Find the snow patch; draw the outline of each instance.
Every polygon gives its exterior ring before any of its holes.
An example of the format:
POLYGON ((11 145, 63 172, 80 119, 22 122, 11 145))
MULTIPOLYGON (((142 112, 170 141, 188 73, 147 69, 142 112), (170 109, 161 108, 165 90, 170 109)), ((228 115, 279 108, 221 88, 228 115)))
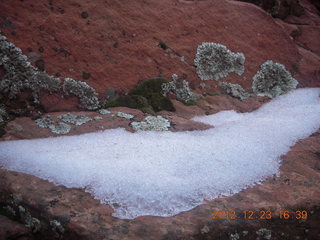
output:
POLYGON ((69 136, 41 139, 0 142, 0 164, 7 169, 27 173, 67 187, 85 188, 97 199, 104 203, 110 204, 115 210, 114 217, 129 219, 144 215, 165 216, 172 216, 181 212, 189 210, 208 200, 224 195, 231 195, 260 182, 274 174, 279 174, 280 156, 287 153, 298 140, 308 137, 320 127, 320 89, 299 89, 278 97, 251 113, 237 113, 233 111, 224 111, 213 115, 194 118, 194 120, 214 125, 215 128, 202 131, 174 132, 156 132, 152 131, 132 133, 122 129, 115 129, 75 136, 69 136))

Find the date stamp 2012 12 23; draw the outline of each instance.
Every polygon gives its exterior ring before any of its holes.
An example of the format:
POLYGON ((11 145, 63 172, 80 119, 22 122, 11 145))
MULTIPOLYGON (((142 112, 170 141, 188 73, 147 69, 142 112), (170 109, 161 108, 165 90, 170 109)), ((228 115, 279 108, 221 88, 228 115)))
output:
POLYGON ((251 220, 255 219, 255 220, 259 219, 264 220, 269 220, 274 218, 278 218, 286 220, 291 219, 307 219, 308 217, 308 212, 305 210, 298 210, 294 211, 286 210, 275 211, 267 210, 247 210, 243 211, 225 210, 226 211, 220 210, 214 210, 211 215, 211 219, 246 219, 251 220))

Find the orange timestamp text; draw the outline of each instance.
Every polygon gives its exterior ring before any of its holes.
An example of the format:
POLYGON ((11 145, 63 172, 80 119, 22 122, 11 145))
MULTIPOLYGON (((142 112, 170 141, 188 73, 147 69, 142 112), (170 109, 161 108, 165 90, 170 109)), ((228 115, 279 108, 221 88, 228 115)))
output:
POLYGON ((294 211, 286 210, 277 211, 265 210, 247 210, 243 211, 225 210, 214 210, 211 215, 211 219, 245 219, 254 220, 252 219, 258 220, 256 219, 267 220, 277 218, 286 220, 291 219, 307 219, 308 217, 308 212, 305 210, 298 210, 294 211))

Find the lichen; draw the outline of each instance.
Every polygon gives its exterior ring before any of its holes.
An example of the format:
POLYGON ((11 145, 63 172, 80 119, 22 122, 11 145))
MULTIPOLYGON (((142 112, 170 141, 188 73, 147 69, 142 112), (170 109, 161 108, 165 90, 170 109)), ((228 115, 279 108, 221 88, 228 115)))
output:
POLYGON ((99 108, 99 104, 98 95, 94 88, 90 86, 85 82, 81 81, 77 81, 71 78, 65 78, 64 81, 63 86, 63 90, 66 95, 72 94, 78 97, 80 101, 79 107, 90 110, 94 110, 98 108, 99 108))
POLYGON ((41 227, 41 223, 39 219, 36 218, 31 216, 31 215, 25 208, 21 207, 19 207, 19 209, 20 219, 24 222, 25 226, 32 229, 32 232, 36 233, 36 232, 40 231, 41 227))
POLYGON ((53 121, 51 117, 49 116, 44 116, 46 117, 40 118, 35 120, 36 124, 41 128, 49 128, 49 126, 53 124, 53 121))
POLYGON ((252 88, 254 93, 259 96, 265 96, 271 98, 277 97, 278 96, 291 90, 296 88, 299 82, 291 76, 290 72, 286 70, 285 66, 279 63, 273 62, 271 59, 262 64, 260 69, 253 78, 252 88))
POLYGON ((204 227, 200 230, 201 234, 208 234, 210 232, 210 228, 206 225, 204 225, 204 227))
POLYGON ((57 117, 64 122, 73 124, 77 126, 79 126, 91 121, 92 121, 92 119, 88 117, 83 115, 79 115, 79 116, 69 113, 65 113, 67 114, 63 114, 57 117))
POLYGON ((45 72, 39 72, 37 68, 31 65, 26 56, 22 54, 21 49, 16 47, 14 44, 6 41, 6 37, 0 34, 0 64, 5 70, 5 74, 4 78, 0 82, 0 91, 8 95, 9 98, 13 98, 23 90, 27 89, 31 90, 36 102, 37 100, 38 94, 42 91, 54 92, 60 90, 60 79, 49 75, 45 72))
POLYGON ((70 132, 71 128, 69 125, 62 122, 58 122, 57 124, 49 126, 50 131, 56 134, 66 134, 70 132))
POLYGON ((234 97, 241 99, 239 100, 244 100, 250 97, 250 94, 245 91, 239 84, 235 84, 224 82, 220 82, 219 81, 218 86, 226 90, 227 94, 229 94, 234 97))
POLYGON ((234 72, 238 74, 238 75, 242 75, 244 71, 244 67, 245 57, 243 53, 233 53, 224 45, 211 42, 204 42, 198 46, 196 56, 194 61, 198 75, 201 80, 217 80, 221 78, 226 77, 230 72, 234 72))
POLYGON ((256 234, 262 237, 267 240, 270 240, 272 236, 272 234, 271 230, 269 230, 265 228, 263 228, 259 229, 257 232, 256 230, 256 234))
POLYGON ((128 119, 126 120, 130 120, 135 117, 134 116, 134 115, 129 114, 121 112, 117 112, 117 116, 123 118, 128 119))
POLYGON ((232 240, 239 240, 240 239, 240 235, 236 232, 234 234, 232 233, 229 234, 229 239, 232 240))
POLYGON ((191 91, 188 81, 184 80, 180 82, 177 81, 178 77, 178 75, 174 74, 172 76, 173 81, 168 82, 162 84, 162 91, 165 97, 168 93, 173 92, 176 96, 177 100, 178 100, 186 104, 194 104, 201 96, 191 91))
POLYGON ((64 227, 62 225, 59 221, 55 220, 51 220, 53 221, 50 221, 50 226, 51 226, 53 231, 60 235, 61 233, 62 235, 65 231, 64 227))
POLYGON ((170 127, 170 121, 166 119, 161 116, 149 116, 145 118, 144 121, 138 122, 133 122, 130 124, 132 128, 136 131, 142 130, 143 131, 167 131, 170 127))
POLYGON ((6 112, 4 107, 0 106, 0 137, 2 137, 5 133, 5 128, 4 130, 7 120, 8 120, 8 116, 6 112))
POLYGON ((0 124, 4 123, 7 118, 7 114, 4 107, 2 106, 0 106, 0 124))
POLYGON ((55 133, 56 134, 66 134, 70 132, 71 128, 68 124, 61 122, 55 123, 50 116, 45 116, 45 117, 35 120, 36 124, 41 128, 47 128, 51 130, 51 132, 55 133))
MULTIPOLYGON (((15 98, 22 90, 27 89, 31 90, 34 97, 35 103, 39 103, 38 96, 41 91, 54 92, 61 90, 61 81, 60 79, 49 75, 45 72, 40 71, 30 63, 25 55, 23 55, 21 49, 16 47, 13 43, 6 41, 6 37, 0 34, 0 66, 3 66, 5 72, 5 76, 0 82, 0 92, 7 94, 9 98, 15 98)), ((80 107, 85 109, 92 110, 97 109, 99 105, 98 95, 94 89, 85 82, 76 80, 69 78, 65 78, 62 86, 65 94, 67 95, 72 94, 78 97, 80 101, 80 107)))
POLYGON ((111 113, 111 112, 106 109, 101 109, 97 111, 99 112, 99 113, 103 115, 111 113))
POLYGON ((95 115, 94 120, 102 120, 104 119, 100 116, 96 116, 95 115))

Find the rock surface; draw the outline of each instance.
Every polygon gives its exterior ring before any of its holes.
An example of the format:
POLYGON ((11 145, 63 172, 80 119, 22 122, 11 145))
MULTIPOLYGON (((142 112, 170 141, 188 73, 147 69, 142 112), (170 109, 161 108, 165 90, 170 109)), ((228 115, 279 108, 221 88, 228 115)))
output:
MULTIPOLYGON (((142 0, 132 2, 128 1, 115 4, 110 1, 97 0, 93 2, 81 1, 75 3, 63 1, 53 1, 34 3, 26 1, 16 1, 3 0, 1 4, 0 13, 2 17, 1 30, 14 44, 22 49, 25 54, 36 55, 42 60, 44 69, 50 74, 62 77, 70 77, 87 82, 96 89, 101 99, 105 98, 105 92, 107 88, 114 88, 119 93, 128 92, 139 82, 149 78, 160 76, 169 78, 173 74, 183 75, 197 90, 201 80, 197 77, 193 61, 195 57, 197 46, 203 42, 216 42, 224 45, 234 52, 242 52, 246 58, 244 75, 239 76, 233 73, 223 80, 241 84, 245 89, 251 86, 252 78, 262 63, 269 59, 284 64, 290 72, 300 72, 298 64, 301 58, 295 43, 285 31, 266 12, 251 4, 234 1, 222 1, 218 0, 204 1, 177 1, 165 0, 161 1, 153 0, 146 2, 142 0)), ((43 96, 42 101, 46 109, 52 110, 52 103, 47 100, 48 96, 43 96)), ((57 105, 58 110, 63 110, 59 98, 52 96, 57 105)), ((75 103, 67 98, 61 101, 68 106, 73 104, 76 109, 75 103)), ((211 81, 210 86, 215 87, 215 81, 211 81)))
POLYGON ((31 231, 30 229, 21 224, 11 220, 8 218, 2 215, 0 215, 0 239, 4 239, 21 240, 30 240, 34 239, 32 236, 31 231))

